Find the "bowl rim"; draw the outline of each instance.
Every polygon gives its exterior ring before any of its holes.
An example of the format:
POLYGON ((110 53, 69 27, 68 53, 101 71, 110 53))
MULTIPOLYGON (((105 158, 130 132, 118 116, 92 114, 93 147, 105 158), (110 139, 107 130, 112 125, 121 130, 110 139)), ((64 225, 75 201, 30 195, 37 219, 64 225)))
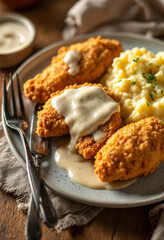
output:
POLYGON ((30 38, 24 46, 24 47, 21 48, 15 51, 4 53, 0 53, 0 56, 6 56, 15 54, 22 51, 23 50, 27 48, 35 41, 36 35, 36 28, 32 21, 26 17, 20 14, 14 13, 5 13, 1 15, 0 16, 0 23, 6 22, 11 20, 12 21, 13 21, 23 24, 26 28, 30 34, 30 38))

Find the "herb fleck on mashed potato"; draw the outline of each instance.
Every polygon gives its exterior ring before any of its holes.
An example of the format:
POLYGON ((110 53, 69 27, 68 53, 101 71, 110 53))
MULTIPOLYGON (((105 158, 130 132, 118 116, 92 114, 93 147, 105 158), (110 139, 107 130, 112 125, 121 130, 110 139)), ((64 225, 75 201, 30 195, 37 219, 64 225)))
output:
POLYGON ((112 67, 108 69, 108 71, 101 80, 102 84, 112 90, 118 97, 121 103, 122 115, 126 123, 135 122, 139 120, 147 117, 154 116, 160 118, 164 123, 164 52, 159 52, 154 56, 152 52, 148 51, 144 48, 138 48, 136 47, 131 50, 128 50, 120 54, 120 57, 115 58, 112 67))

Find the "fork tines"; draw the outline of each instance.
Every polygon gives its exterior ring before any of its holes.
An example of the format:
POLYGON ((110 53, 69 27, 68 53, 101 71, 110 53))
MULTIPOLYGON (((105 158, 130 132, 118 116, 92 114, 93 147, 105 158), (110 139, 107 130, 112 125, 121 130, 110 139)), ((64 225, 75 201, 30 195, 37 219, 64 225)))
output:
POLYGON ((3 96, 4 100, 4 112, 6 116, 9 116, 10 114, 9 115, 8 104, 7 92, 6 87, 6 79, 5 75, 3 75, 3 79, 4 91, 4 98, 3 96))
MULTIPOLYGON (((11 72, 9 76, 10 81, 11 89, 12 108, 13 116, 19 116, 17 115, 16 104, 14 92, 13 83, 13 78, 11 72)), ((18 74, 16 74, 17 86, 18 92, 18 96, 20 108, 20 115, 23 117, 25 117, 24 107, 22 98, 20 86, 18 74)), ((6 77, 4 73, 3 77, 4 87, 4 108, 6 116, 10 116, 8 106, 9 106, 8 101, 6 86, 6 77)))

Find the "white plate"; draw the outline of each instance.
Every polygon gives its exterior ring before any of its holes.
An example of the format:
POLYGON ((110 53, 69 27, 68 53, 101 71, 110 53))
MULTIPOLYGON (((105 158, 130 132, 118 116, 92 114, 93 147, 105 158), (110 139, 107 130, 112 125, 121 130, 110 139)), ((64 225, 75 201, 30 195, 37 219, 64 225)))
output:
MULTIPOLYGON (((42 171, 42 175, 47 185, 57 193, 70 199, 91 205, 107 207, 128 207, 141 206, 161 201, 164 199, 164 163, 160 165, 159 169, 153 174, 149 176, 140 178, 134 183, 123 189, 111 191, 112 190, 95 190, 77 184, 70 180, 67 174, 67 172, 57 166, 54 161, 54 154, 56 147, 55 142, 55 138, 51 139, 52 144, 49 155, 43 163, 42 171)), ((90 37, 100 35, 95 33, 96 34, 84 35, 69 41, 62 41, 49 46, 35 54, 31 57, 22 65, 17 69, 22 85, 27 79, 31 78, 43 70, 46 66, 50 64, 52 56, 56 55, 58 49, 64 45, 69 45, 73 43, 83 41, 90 37)), ((142 36, 133 34, 117 33, 110 34, 106 33, 100 34, 104 37, 118 39, 123 46, 124 50, 138 46, 139 47, 145 47, 154 53, 164 50, 164 42, 153 39, 149 40, 142 36)), ((22 147, 18 135, 7 128, 4 122, 3 113, 2 115, 2 119, 6 137, 11 148, 15 156, 24 168, 25 167, 24 156, 22 152, 22 147)), ((29 122, 31 121, 31 117, 34 109, 34 104, 29 100, 24 97, 24 102, 29 122)), ((29 138, 29 129, 27 129, 27 135, 29 138)), ((10 85, 8 85, 9 93, 10 95, 10 85)), ((2 104, 2 114, 4 109, 2 104)), ((14 79, 14 85, 16 82, 14 79)))

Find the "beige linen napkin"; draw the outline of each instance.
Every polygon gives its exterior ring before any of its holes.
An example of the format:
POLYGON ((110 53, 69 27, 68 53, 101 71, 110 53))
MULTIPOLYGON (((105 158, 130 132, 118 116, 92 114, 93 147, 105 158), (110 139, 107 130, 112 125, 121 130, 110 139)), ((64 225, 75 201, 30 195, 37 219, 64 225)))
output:
MULTIPOLYGON (((26 172, 19 163, 16 159, 11 151, 6 139, 6 137, 0 138, 0 188, 7 193, 14 195, 16 199, 19 209, 24 210, 28 209, 29 202, 30 190, 29 186, 26 172)), ((51 197, 53 205, 55 209, 57 214, 58 220, 57 224, 55 225, 55 229, 59 232, 64 229, 71 226, 76 225, 82 225, 86 224, 100 212, 103 209, 101 208, 89 206, 72 201, 59 196, 50 190, 49 189, 49 193, 51 197)), ((0 123, 0 137, 3 134, 2 123, 0 123)))
POLYGON ((68 12, 65 20, 66 26, 63 32, 63 38, 67 39, 71 38, 76 35, 81 34, 95 30, 98 31, 104 31, 109 32, 113 31, 126 32, 131 32, 145 34, 149 37, 160 37, 164 36, 164 0, 79 0, 68 12))
POLYGON ((163 240, 164 238, 164 203, 162 203, 158 205, 151 210, 149 214, 151 223, 154 230, 151 240, 163 240))

